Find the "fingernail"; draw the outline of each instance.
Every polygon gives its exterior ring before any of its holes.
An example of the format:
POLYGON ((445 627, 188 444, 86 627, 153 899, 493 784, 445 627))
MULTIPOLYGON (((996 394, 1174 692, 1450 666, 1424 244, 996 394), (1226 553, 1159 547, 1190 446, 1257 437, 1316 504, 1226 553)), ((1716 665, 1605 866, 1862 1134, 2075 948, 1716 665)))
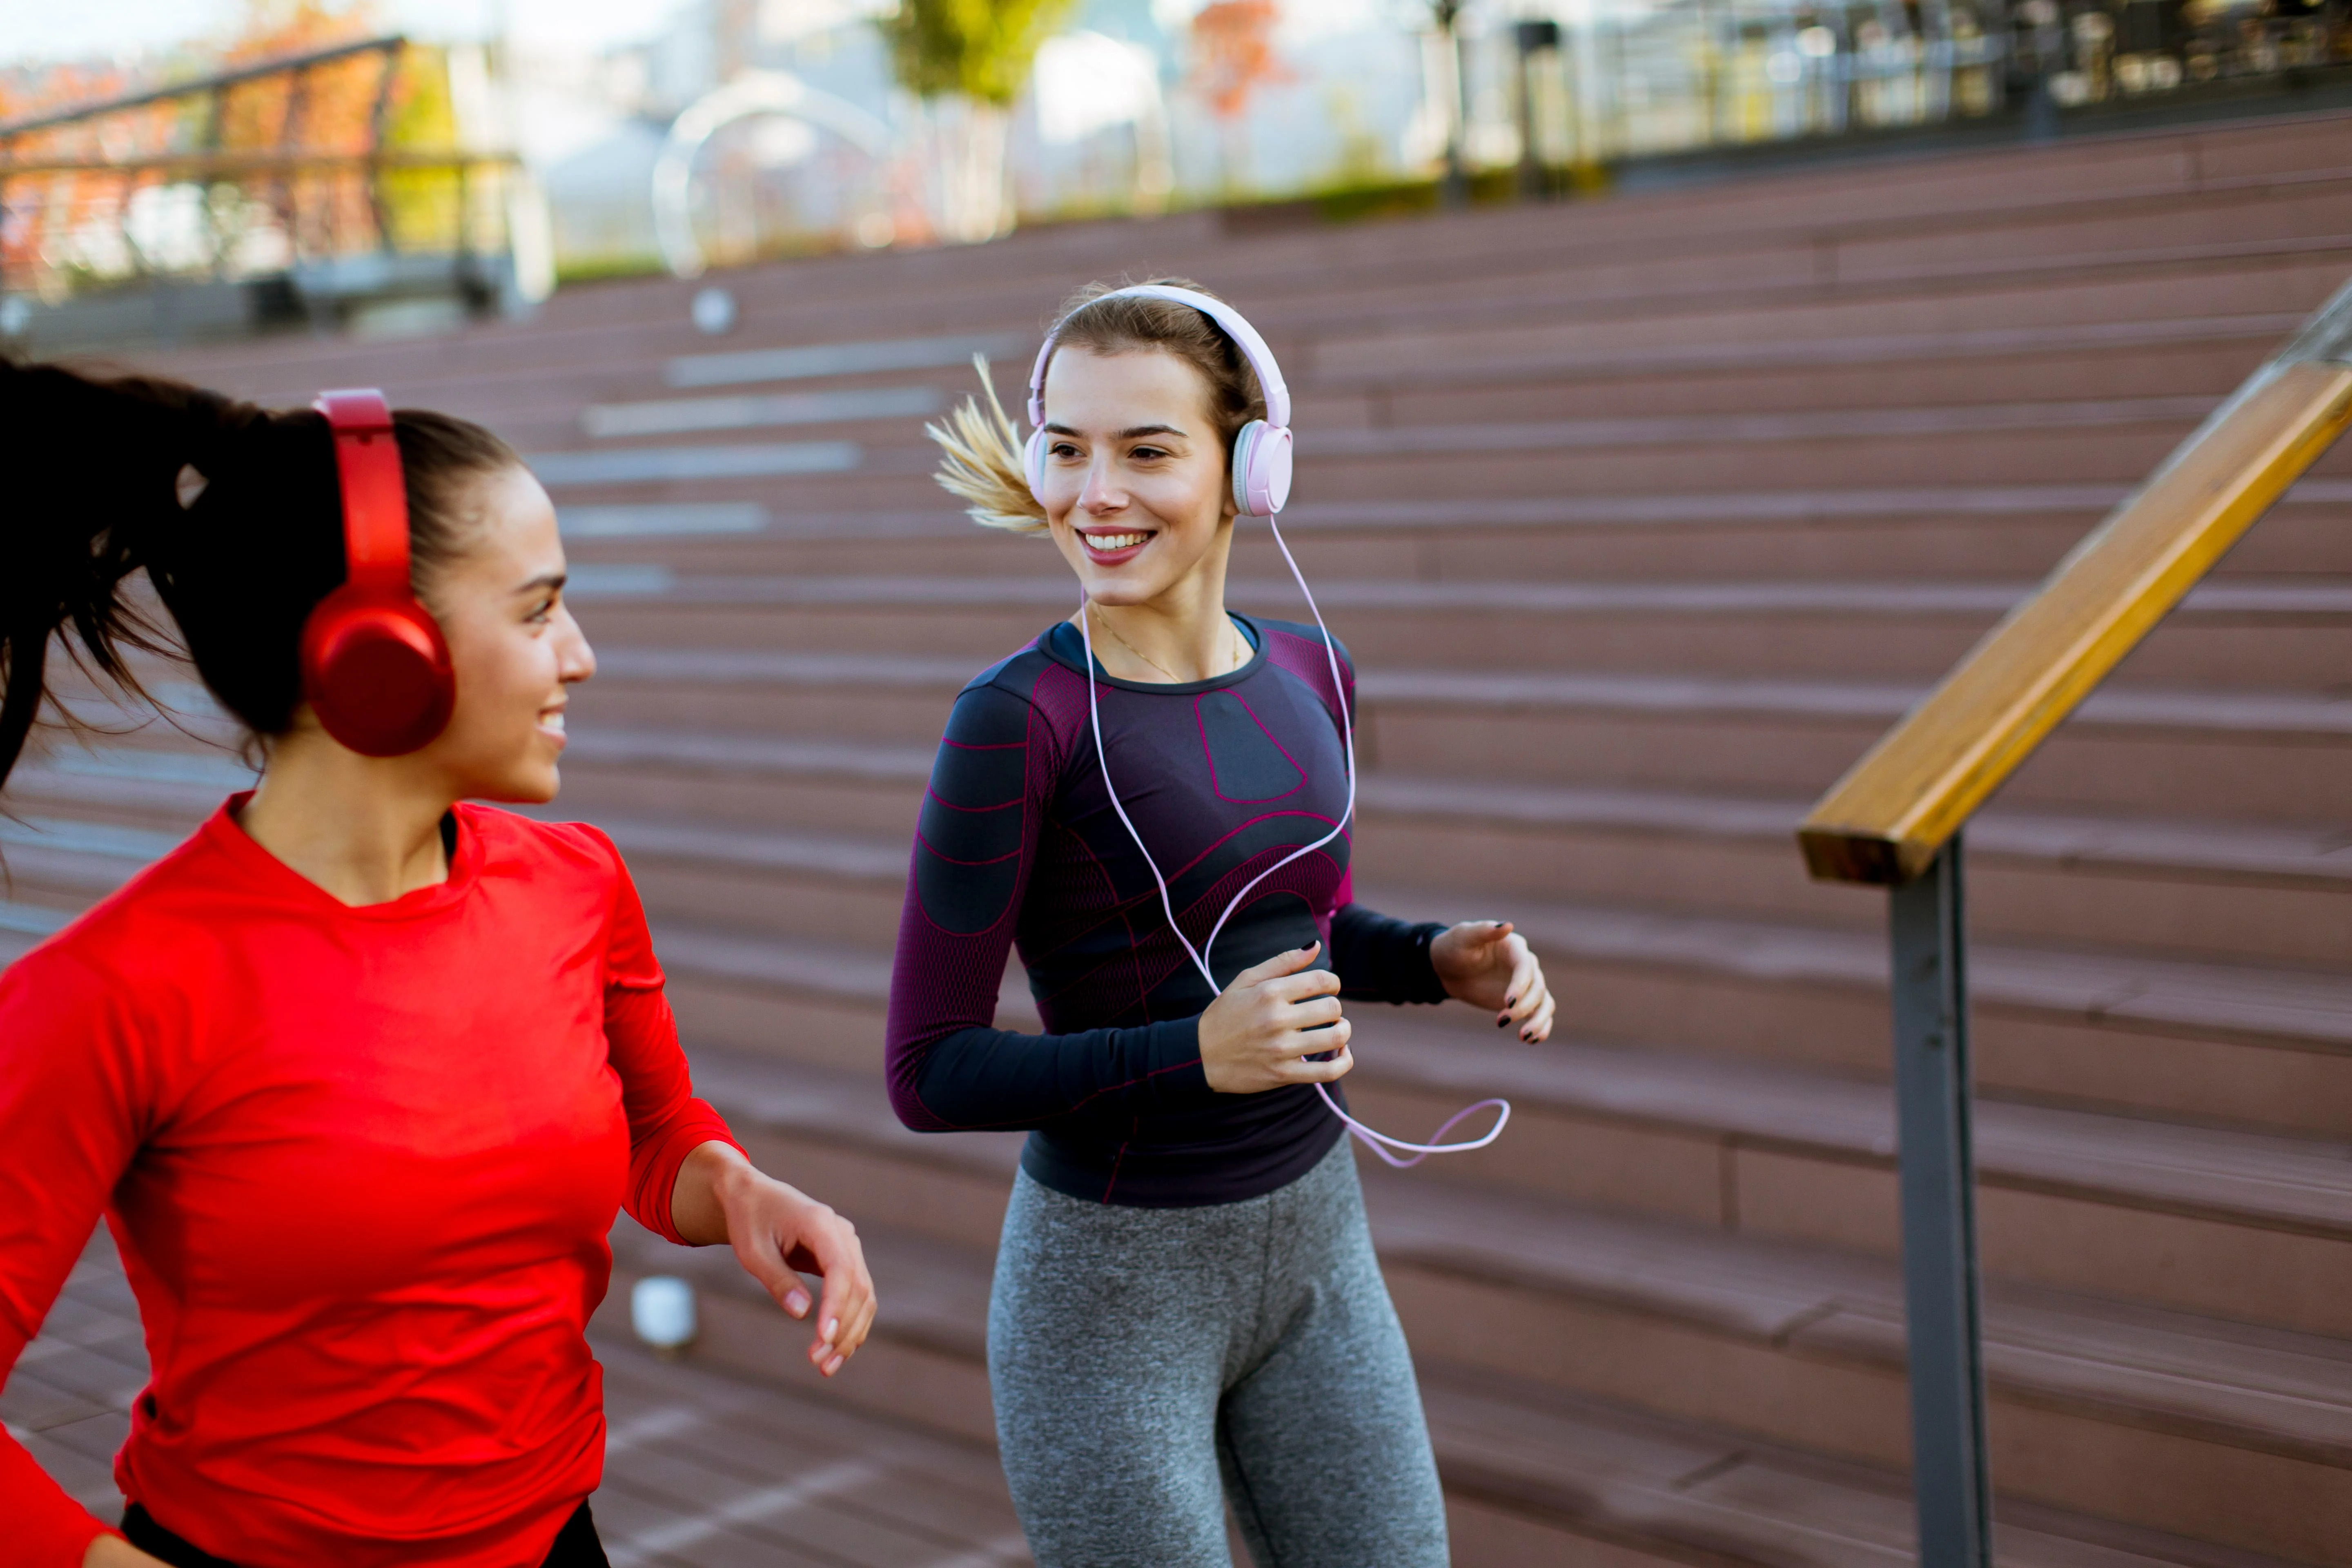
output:
POLYGON ((824 1337, 829 1342, 835 1340, 837 1335, 839 1327, 838 1320, 828 1320, 824 1326, 824 1337))
POLYGON ((1507 1009, 1516 1006, 1517 999, 1515 995, 1507 997, 1505 1006, 1507 1009))
POLYGON ((1496 1025, 1498 1028, 1507 1026, 1509 1021, 1507 1016, 1498 1017, 1496 1021, 1496 1025))
POLYGON ((811 1303, 810 1298, 804 1291, 793 1290, 786 1297, 785 1303, 788 1312, 796 1317, 802 1316, 809 1310, 811 1303))

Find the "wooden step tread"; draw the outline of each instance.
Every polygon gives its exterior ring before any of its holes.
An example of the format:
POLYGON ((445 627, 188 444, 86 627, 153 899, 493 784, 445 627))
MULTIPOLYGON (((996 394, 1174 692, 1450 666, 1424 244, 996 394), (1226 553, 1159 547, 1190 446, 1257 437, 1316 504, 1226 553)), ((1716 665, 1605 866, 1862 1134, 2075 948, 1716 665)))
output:
MULTIPOLYGON (((1388 1268, 1411 1267, 1682 1321, 1717 1334, 1839 1359, 1899 1365, 1903 1353, 1902 1281, 1893 1260, 1611 1213, 1407 1174, 1369 1169, 1364 1177, 1376 1239, 1388 1268)), ((1987 1361, 1995 1389, 2165 1430, 2352 1467, 2352 1343, 2316 1335, 2236 1323, 1998 1280, 1987 1285, 1987 1361)), ((698 1047, 697 1088, 731 1119, 792 1138, 906 1150, 908 1137, 953 1144, 967 1134, 901 1135, 887 1129, 880 1080, 865 1079, 861 1110, 856 1078, 698 1047)), ((1010 1173, 1013 1137, 991 1133, 965 1170, 1010 1173)), ((967 1295, 986 1295, 982 1254, 971 1253, 967 1295)), ((891 1215, 858 1216, 862 1226, 889 1227, 891 1215)), ((943 1300, 936 1259, 927 1289, 943 1300)))
MULTIPOLYGON (((1949 435, 2147 425, 2190 426, 2209 415, 2218 399, 2206 395, 2156 395, 2138 397, 1767 412, 1738 412, 1628 417, 1304 428, 1297 437, 1303 460, 1410 455, 1862 439, 1877 441, 1949 435)), ((528 458, 552 483, 549 470, 593 454, 668 450, 611 443, 714 432, 858 422, 895 416, 909 447, 927 447, 913 419, 938 412, 944 399, 931 387, 882 390, 919 395, 886 403, 869 389, 766 396, 700 397, 590 405, 580 413, 580 446, 564 445, 528 458)), ((676 448, 716 453, 738 449, 731 445, 676 448)))
MULTIPOLYGON (((1598 710, 1657 715, 1706 714, 1890 723, 1912 709, 1930 687, 1897 682, 1602 673, 1383 669, 1363 672, 1357 689, 1366 702, 1481 710, 1598 710)), ((598 651, 602 679, 727 685, 869 688, 954 693, 979 673, 968 657, 606 646, 598 651)), ((2310 738, 2352 735, 2352 698, 2322 693, 2119 688, 2095 691, 2069 720, 2074 727, 2152 729, 2233 735, 2310 738)))
MULTIPOLYGON (((2034 591, 2035 584, 1990 582, 1433 582, 1395 579, 1320 579, 1314 585, 1317 602, 1328 609, 1362 612, 1495 612, 1603 616, 1955 616, 1973 622, 2004 615, 2034 591)), ((574 570, 566 596, 590 602, 790 608, 841 607, 926 610, 946 607, 1046 612, 1046 621, 1074 602, 1068 576, 987 578, 871 575, 686 574, 657 563, 602 563, 574 570)), ((2352 581, 2315 576, 2309 579, 2221 579, 2197 586, 2172 613, 2172 617, 2226 616, 2233 623, 2287 617, 2298 623, 2352 617, 2352 581)), ((1234 606, 1296 618, 1304 608, 1288 579, 1228 579, 1224 596, 1234 606)))
MULTIPOLYGON (((1442 1022, 1420 1011, 1359 1010, 1358 1074, 1368 1086, 1387 1084, 1465 1101, 1494 1094, 1574 1119, 1649 1127, 1743 1147, 1891 1168, 1896 1147, 1891 1092, 1885 1083, 1711 1055, 1561 1040, 1532 1049, 1442 1022)), ((2352 1238, 2352 1146, 2339 1141, 2175 1123, 1979 1098, 1975 1123, 1979 1177, 1984 1184, 2336 1239, 2352 1238)), ((839 1085, 802 1110, 767 1097, 762 1062, 707 1047, 702 1055, 735 1094, 756 1095, 765 1119, 783 1118, 819 1134, 826 1124, 856 1128, 860 1139, 931 1152, 933 1139, 905 1143, 880 1101, 852 1114, 866 1085, 839 1085)), ((664 926, 660 946, 682 973, 699 967, 697 946, 664 926)), ((1017 989, 1009 988, 1006 1026, 1036 1027, 1017 989)))
MULTIPOLYGON (((2339 887, 2352 882, 2352 828, 2140 819, 1995 808, 1970 821, 1968 843, 1974 853, 2094 867, 2339 887)), ((1528 784, 1371 773, 1359 784, 1360 806, 1375 814, 1557 829, 1650 833, 1779 844, 1789 839, 1810 803, 1794 797, 1697 795, 1664 789, 1528 784)), ((237 759, 221 752, 104 748, 65 751, 18 764, 6 795, 18 810, 66 804, 203 816, 229 791, 251 786, 254 775, 237 759)), ((574 761, 635 763, 913 783, 928 777, 931 753, 923 748, 807 738, 733 735, 598 725, 572 735, 574 761)), ((802 832, 708 824, 686 817, 599 814, 597 820, 628 852, 752 865, 768 869, 895 878, 904 874, 908 848, 899 839, 833 831, 802 832)), ((46 826, 0 825, 0 846, 40 847, 46 826)), ((121 855, 143 847, 149 859, 175 839, 117 840, 121 855)), ((568 820, 561 800, 532 814, 568 820)))
MULTIPOLYGON (((1456 1369, 1423 1368, 1421 1394, 1447 1490, 1489 1501, 1569 1530, 1717 1564, 1754 1564, 1756 1568, 1896 1568, 1914 1560, 1915 1524, 1906 1478, 1895 1471, 1794 1451, 1699 1425, 1456 1369)), ((982 1356, 989 1268, 987 1251, 914 1239, 873 1224, 860 1231, 884 1301, 876 1337, 976 1362, 982 1356)), ((2285 1568, 2274 1560, 2005 1498, 2000 1507, 2000 1562, 2062 1568, 2285 1568)), ((613 1233, 616 1268, 623 1279, 666 1272, 761 1310, 765 1300, 722 1248, 682 1252, 623 1219, 613 1233)), ((769 1321, 779 1364, 796 1351, 803 1330, 778 1315, 769 1321)))
MULTIPOLYGON (((2352 1044, 2352 979, 2311 972, 2156 959, 2137 955, 1976 943, 1971 950, 1972 986, 1979 1002, 2162 1026, 2252 1035, 2336 1049, 2352 1044)), ((1883 935, 1853 929, 1561 903, 1521 905, 1515 919, 1550 952, 1581 960, 1694 968, 1759 980, 1884 987, 1885 958, 1883 935)), ((929 775, 929 748, 589 727, 573 740, 579 760, 918 784, 929 775)), ((791 943, 682 925, 674 928, 682 962, 729 977, 863 995, 887 970, 887 957, 857 950, 798 959, 791 943)), ((880 878, 903 875, 903 851, 883 839, 768 832, 749 837, 762 866, 880 878)), ((2130 829, 2114 825, 2024 818, 2012 841, 2063 855, 2102 837, 2131 854, 2130 829)), ((640 838, 646 853, 729 854, 730 830, 623 820, 622 831, 646 830, 659 842, 640 838)), ((2248 847, 2264 848, 2271 868, 2308 867, 2331 854, 2326 836, 2252 835, 2248 847)), ((1760 806, 1715 803, 1718 828, 1767 831, 1760 806)), ((1521 807, 1559 806, 1571 792, 1512 792, 1521 807)), ((1591 818, 1605 816, 1614 801, 1633 816, 1633 797, 1585 798, 1591 818)), ((1442 907, 1445 895, 1407 891, 1394 907, 1442 907)), ((108 754, 103 765, 128 772, 144 753, 123 749, 108 754)), ((116 858, 128 876, 131 857, 116 858)))
MULTIPOLYGON (((1454 1368, 1423 1369, 1423 1401, 1448 1491, 1487 1500, 1602 1538, 1705 1552, 1705 1561, 1780 1568, 1896 1568, 1914 1560, 1915 1522, 1906 1479, 1897 1472, 1790 1450, 1706 1426, 1454 1368)), ((868 1223, 860 1231, 884 1303, 876 1335, 977 1362, 982 1357, 990 1263, 985 1248, 956 1248, 868 1223)), ((2001 1501, 2000 1561, 2059 1568, 2131 1568, 2142 1563, 2201 1568, 2284 1568, 2273 1560, 2029 1503, 2001 1501)), ((673 1248, 624 1218, 613 1233, 616 1268, 625 1278, 659 1272, 687 1277, 701 1289, 761 1306, 765 1299, 724 1250, 673 1248)), ((772 1326, 781 1356, 795 1349, 803 1329, 778 1316, 772 1326)))
MULTIPOLYGON (((2352 976, 2153 959, 2132 955, 1973 943, 1970 952, 1971 990, 1978 1003, 2034 1009, 2103 1021, 2257 1037, 2313 1049, 2352 1047, 2352 976)), ((1885 989, 1887 961, 1883 932, 1559 903, 1517 902, 1512 911, 1516 924, 1552 958, 1701 972, 1744 980, 1885 989)), ((793 942, 665 921, 663 952, 674 966, 743 980, 796 985, 795 974, 829 973, 835 977, 814 987, 833 994, 851 994, 850 969, 887 977, 887 956, 796 958, 793 942)), ((1365 901, 1376 907, 1445 910, 1446 894, 1366 888, 1365 901)))
MULTIPOLYGON (((2352 886, 2352 829, 2273 827, 2256 824, 2173 822, 1995 809, 1970 822, 1968 841, 1972 853, 2089 867, 2338 887, 2352 886)), ((1370 773, 1359 784, 1359 805, 1372 814, 1550 828, 1653 833, 1785 845, 1810 804, 1802 800, 1692 795, 1664 790, 1513 784, 1370 773)), ((701 825, 682 819, 599 814, 597 820, 626 852, 754 865, 770 869, 903 878, 908 847, 899 837, 828 832, 821 835, 701 825)), ((904 780, 928 776, 929 758, 917 774, 911 747, 874 747, 872 777, 894 763, 904 780)), ((781 760, 777 772, 831 773, 836 766, 828 753, 806 768, 796 752, 781 760)), ((561 802, 538 813, 562 819, 561 802)), ((590 758, 618 760, 591 746, 590 758)))
MULTIPOLYGON (((1916 1562, 1916 1521, 1906 1478, 1897 1472, 1789 1450, 1697 1425, 1470 1373, 1440 1370, 1421 1376, 1423 1405, 1448 1490, 1564 1519, 1603 1538, 1663 1542, 1695 1560, 1787 1568, 1904 1568, 1916 1562)), ((1996 1521, 1995 1560, 2012 1568, 2135 1568, 2140 1564, 2194 1564, 2198 1568, 2284 1568, 2275 1560, 2004 1498, 1996 1521)))
MULTIPOLYGON (((2213 822, 2175 822, 1993 808, 1970 820, 1967 831, 1970 853, 2063 862, 2067 865, 2227 875, 2252 879, 2287 879, 2334 887, 2352 879, 2352 830, 2213 822)), ((1519 784, 1368 773, 1359 784, 1359 804, 1367 810, 1394 816, 1484 821, 1525 827, 1637 831, 1779 843, 1790 838, 1811 803, 1798 799, 1691 795, 1667 790, 1519 784)))
MULTIPOLYGON (((2352 1044, 2352 976, 1973 942, 1969 953, 1971 992, 1978 1004, 2038 1009, 2105 1022, 2139 1023, 2163 1028, 2253 1036, 2334 1050, 2352 1044)), ((1761 982, 1834 984, 1884 990, 1888 963, 1884 932, 1559 903, 1547 905, 1514 900, 1514 922, 1549 953, 1584 961, 1696 970, 1761 982)), ((1366 900, 1376 907, 1443 909, 1425 895, 1363 889, 1366 900)))
MULTIPOLYGON (((1650 491, 1522 497, 1321 500, 1304 496, 1281 516, 1286 530, 1334 532, 1449 531, 1469 529, 1641 528, 1673 525, 1754 527, 1814 523, 1898 522, 1923 518, 1959 520, 2019 516, 2079 518, 2085 528, 2132 493, 2128 483, 2099 481, 2071 483, 1890 486, 1775 489, 1748 487, 1717 491, 1650 491)), ((855 513, 793 504, 790 493, 781 493, 770 506, 771 519, 756 538, 781 542, 907 540, 983 537, 971 521, 953 510, 886 508, 855 513)), ((2352 481, 2322 478, 2302 479, 2276 505, 2339 508, 2352 502, 2352 481)))
MULTIPOLYGON (((1368 1173, 1375 1237, 1388 1266, 1409 1265, 1685 1320, 1721 1332, 1791 1350, 1900 1365, 1905 1352, 1900 1269, 1887 1260, 1591 1212, 1527 1199, 1368 1173)), ((2352 1465, 2352 1344, 2315 1335, 2239 1324, 2011 1283, 1987 1282, 1985 1336, 1988 1379, 1996 1391, 2109 1412, 2131 1422, 2338 1466, 2352 1465)))
MULTIPOLYGON (((1556 1041, 1532 1048, 1438 1025, 1420 1015, 1359 1011, 1358 1072, 1371 1080, 1408 1081, 1438 1096, 1506 1095, 1521 1106, 1715 1135, 1740 1145, 1891 1165, 1897 1149, 1892 1097, 1888 1085, 1737 1058, 1610 1045, 1556 1041)), ((2179 1124, 1979 1098, 1975 1101, 1975 1147, 1980 1182, 2352 1239, 2352 1143, 2179 1124)))
MULTIPOLYGON (((1286 530, 1339 533, 1448 532, 1460 530, 1605 529, 1674 526, 1760 527, 1824 523, 1899 523, 1916 519, 1958 520, 2010 517, 2079 519, 2085 528, 2130 494, 2130 486, 2108 482, 2011 485, 1873 487, 1598 494, 1390 500, 1299 500, 1282 515, 1286 530)), ((880 508, 857 513, 793 506, 789 493, 777 496, 753 542, 899 542, 985 537, 969 519, 951 510, 880 508)), ((2306 478, 2277 503, 2280 507, 2341 507, 2352 501, 2352 482, 2306 478)))

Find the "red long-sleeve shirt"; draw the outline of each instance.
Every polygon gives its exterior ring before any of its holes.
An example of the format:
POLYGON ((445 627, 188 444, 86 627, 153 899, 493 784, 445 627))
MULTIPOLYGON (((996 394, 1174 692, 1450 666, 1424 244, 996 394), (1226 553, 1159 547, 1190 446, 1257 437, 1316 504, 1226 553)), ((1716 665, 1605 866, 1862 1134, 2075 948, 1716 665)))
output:
MULTIPOLYGON (((598 831, 462 805, 447 881, 383 905, 347 908, 264 851, 233 820, 238 796, 170 855, 0 975, 0 1378, 37 1331, 101 1211, 112 1228, 139 1303, 152 1370, 116 1467, 121 1490, 199 1548, 253 1568, 433 1563, 447 1568, 521 1568, 540 1563, 564 1519, 600 1480, 604 1442, 601 1379, 583 1327, 609 1284, 608 1229, 619 1206, 675 1241, 669 1199, 682 1160, 702 1142, 732 1140, 719 1115, 693 1096, 639 901, 614 847, 598 831)), ((104 1527, 63 1494, 19 1445, 0 1433, 0 1556, 30 1568, 72 1568, 104 1527)))

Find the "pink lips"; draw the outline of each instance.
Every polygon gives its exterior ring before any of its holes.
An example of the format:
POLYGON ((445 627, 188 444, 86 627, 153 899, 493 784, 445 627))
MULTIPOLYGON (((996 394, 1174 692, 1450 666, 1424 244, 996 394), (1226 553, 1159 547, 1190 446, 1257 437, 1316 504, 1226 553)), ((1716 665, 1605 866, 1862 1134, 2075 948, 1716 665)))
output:
MULTIPOLYGON (((1086 546, 1087 558, 1090 561, 1100 565, 1115 567, 1132 560, 1147 547, 1157 534, 1146 533, 1145 538, 1139 543, 1114 552, 1102 552, 1096 550, 1090 542, 1086 546)), ((1107 537, 1142 531, 1129 529, 1107 529, 1100 531, 1107 537)), ((1081 538, 1088 538, 1087 531, 1080 530, 1081 538)))

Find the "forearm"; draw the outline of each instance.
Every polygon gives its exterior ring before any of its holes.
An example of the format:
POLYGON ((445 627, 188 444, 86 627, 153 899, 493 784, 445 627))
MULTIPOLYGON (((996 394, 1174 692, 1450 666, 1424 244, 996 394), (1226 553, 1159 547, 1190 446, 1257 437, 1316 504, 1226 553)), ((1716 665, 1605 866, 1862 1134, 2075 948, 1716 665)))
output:
POLYGON ((1201 1059, 1197 1017, 1126 1027, 1038 1036, 975 1026, 958 1029, 925 1045, 905 1042, 893 1049, 892 1100, 903 1122, 918 1131, 1023 1130, 1040 1126, 1108 1100, 1144 1110, 1181 1109, 1211 1100, 1201 1059))
POLYGON ((1442 924, 1408 922, 1349 901, 1335 910, 1331 924, 1331 966, 1340 979, 1342 998, 1402 1004, 1443 1002, 1448 994, 1430 959, 1433 939, 1445 929, 1442 924))

